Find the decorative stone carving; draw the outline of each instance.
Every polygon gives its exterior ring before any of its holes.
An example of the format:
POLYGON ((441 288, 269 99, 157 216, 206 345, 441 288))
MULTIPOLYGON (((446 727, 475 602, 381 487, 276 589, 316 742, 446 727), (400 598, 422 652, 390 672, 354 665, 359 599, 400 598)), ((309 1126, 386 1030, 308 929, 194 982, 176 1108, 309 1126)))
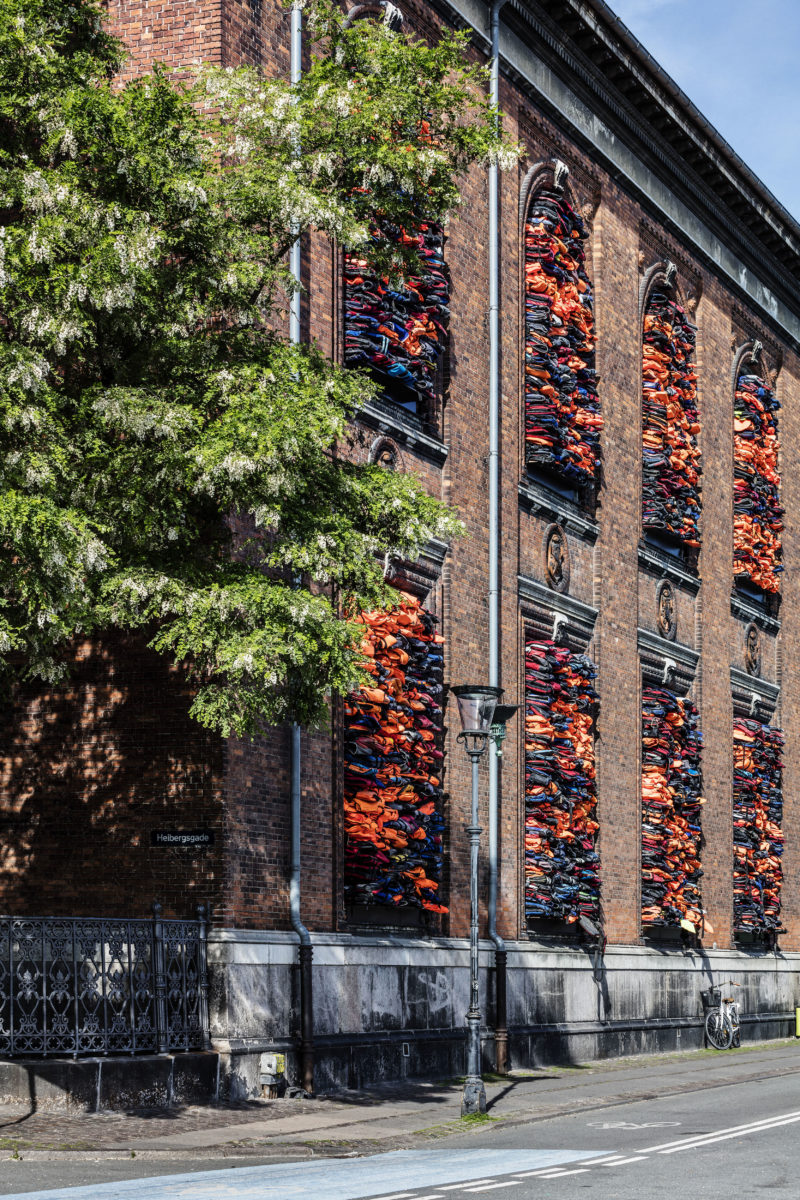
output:
POLYGON ((396 446, 391 442, 386 440, 382 440, 373 446, 371 454, 371 460, 376 464, 388 470, 395 471, 398 461, 398 451, 396 446))
POLYGON ((677 694, 683 696, 688 694, 694 683, 700 655, 689 647, 677 642, 671 642, 654 633, 640 628, 638 632, 638 644, 642 669, 643 682, 661 687, 667 686, 677 694))
POLYGON ((553 166, 553 175, 554 187, 557 192, 563 192, 569 177, 569 167, 561 159, 555 159, 553 166))
POLYGON ((597 204, 593 201, 586 201, 580 207, 579 212, 585 223, 587 230, 591 228, 593 222, 597 211, 597 204))
POLYGON ((562 527, 557 524, 552 524, 546 529, 544 539, 544 563, 545 577, 548 585, 553 591, 564 592, 568 591, 570 578, 570 564, 568 543, 566 535, 562 527))
POLYGON ((744 639, 744 661, 747 672, 751 675, 758 675, 760 670, 761 656, 761 639, 759 627, 752 622, 745 628, 744 639))
POLYGON ((674 641, 677 634, 677 603, 674 589, 669 580, 663 580, 658 584, 656 593, 657 623, 658 630, 661 636, 670 641, 674 641))
POLYGON ((760 678, 749 675, 737 668, 730 667, 734 716, 748 718, 755 717, 765 723, 771 723, 774 719, 780 695, 779 687, 760 678))
POLYGON ((570 633, 568 620, 564 615, 556 614, 553 620, 553 627, 552 640, 557 645, 569 647, 569 637, 570 633))

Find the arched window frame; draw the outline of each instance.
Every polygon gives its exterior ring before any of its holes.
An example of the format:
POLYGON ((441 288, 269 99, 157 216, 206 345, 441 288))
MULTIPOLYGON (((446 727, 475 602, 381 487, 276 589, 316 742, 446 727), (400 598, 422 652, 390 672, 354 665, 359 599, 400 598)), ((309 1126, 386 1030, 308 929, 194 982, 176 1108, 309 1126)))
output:
MULTIPOLYGON (((443 433, 443 414, 447 399, 450 371, 450 338, 448 330, 435 367, 434 398, 420 399, 416 414, 410 414, 401 403, 391 405, 393 415, 401 427, 407 423, 420 427, 428 434, 441 441, 443 433)), ((376 0, 372 2, 356 4, 348 11, 344 24, 347 28, 357 20, 382 19, 394 29, 403 28, 405 18, 402 10, 389 0, 376 0)), ((338 327, 337 342, 339 360, 345 362, 346 314, 346 251, 342 246, 336 255, 336 277, 334 281, 334 305, 338 327)), ((445 259, 445 272, 449 280, 449 272, 445 259)), ((443 243, 446 243, 446 233, 443 229, 443 243)))
MULTIPOLYGON (((777 370, 770 370, 764 345, 758 338, 750 338, 739 345, 734 351, 731 369, 731 478, 735 475, 735 448, 733 422, 735 395, 739 378, 746 364, 750 363, 754 369, 753 372, 775 393, 777 370)), ((776 593, 765 592, 763 599, 766 607, 772 614, 776 614, 780 604, 781 592, 780 587, 776 593)), ((778 458, 778 473, 781 477, 781 455, 779 449, 778 458)), ((737 578, 734 572, 732 584, 735 591, 738 587, 737 578)), ((778 487, 779 501, 781 494, 781 482, 778 487)))
POLYGON ((350 8, 345 18, 344 27, 347 28, 357 20, 372 17, 383 18, 394 30, 402 27, 404 19, 402 10, 388 0, 375 0, 375 2, 357 4, 350 8))
MULTIPOLYGON (((528 579, 521 595, 519 658, 518 666, 524 700, 519 715, 520 750, 517 779, 521 798, 517 827, 519 842, 518 875, 519 895, 518 916, 523 936, 553 935, 577 938, 598 948, 603 943, 605 918, 603 909, 602 868, 600 863, 596 911, 591 916, 583 911, 574 923, 565 923, 557 914, 535 915, 527 913, 527 886, 529 878, 526 836, 528 829, 527 818, 533 811, 529 804, 527 781, 528 751, 528 703, 527 664, 529 643, 554 643, 559 649, 568 651, 572 659, 585 655, 596 671, 595 610, 570 597, 563 597, 546 585, 528 579)), ((600 696, 595 694, 591 710, 593 755, 596 763, 596 723, 599 713, 600 696)), ((597 819, 597 790, 595 780, 584 785, 584 795, 593 797, 591 819, 597 819)), ((593 835, 594 851, 600 855, 599 831, 593 835)), ((594 682, 590 682, 589 687, 594 691, 594 682)))
MULTIPOLYGON (((520 359, 520 421, 521 469, 523 477, 527 474, 547 476, 546 483, 559 489, 567 488, 586 509, 593 511, 600 482, 602 465, 599 444, 596 450, 594 479, 581 487, 567 480, 561 480, 557 468, 552 471, 552 478, 544 465, 529 464, 526 451, 527 441, 525 351, 527 344, 526 313, 526 274, 525 229, 533 203, 543 190, 551 191, 566 201, 588 224, 586 243, 588 266, 592 266, 591 215, 587 218, 573 187, 570 169, 566 163, 556 157, 538 161, 530 167, 521 183, 518 213, 518 233, 521 256, 519 307, 519 341, 523 349, 520 359)), ((593 294, 594 286, 592 275, 587 271, 593 294)), ((597 319, 592 305, 593 326, 597 319)))
MULTIPOLYGON (((689 297, 682 286, 677 266, 671 259, 665 258, 654 263, 645 271, 640 282, 639 295, 639 334, 640 338, 639 387, 640 446, 639 465, 639 517, 640 537, 644 540, 656 539, 658 531, 651 531, 644 525, 643 512, 643 469, 644 459, 643 450, 644 416, 642 397, 644 374, 644 323, 653 291, 663 290, 691 316, 693 315, 689 297)), ((686 566, 696 572, 700 549, 685 545, 676 539, 686 566)), ((699 534, 702 539, 702 498, 699 516, 699 534)), ((698 449, 701 444, 702 429, 697 438, 698 449)), ((696 365, 697 359, 696 348, 692 359, 696 365)), ((696 304, 700 289, 693 298, 696 304)), ((697 405, 699 416, 699 385, 697 405)))

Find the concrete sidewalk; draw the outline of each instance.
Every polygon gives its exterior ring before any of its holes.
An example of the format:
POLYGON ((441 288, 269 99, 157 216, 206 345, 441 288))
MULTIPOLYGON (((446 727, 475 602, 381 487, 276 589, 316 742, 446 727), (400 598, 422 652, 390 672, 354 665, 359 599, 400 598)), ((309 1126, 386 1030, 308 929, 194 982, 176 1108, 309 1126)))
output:
MULTIPOLYGON (((190 1158, 256 1156, 261 1160, 311 1157, 323 1154, 365 1154, 410 1147, 441 1138, 467 1138, 486 1123, 460 1120, 461 1087, 458 1080, 435 1082, 407 1082, 311 1100, 279 1100, 239 1106, 195 1107, 166 1111, 88 1114, 23 1109, 15 1105, 0 1105, 0 1157, 74 1156, 190 1158)), ((721 1053, 708 1051, 615 1060, 486 1078, 488 1116, 505 1124, 527 1123, 570 1112, 606 1108, 634 1101, 800 1072, 800 1043, 793 1041, 757 1044, 721 1053)))

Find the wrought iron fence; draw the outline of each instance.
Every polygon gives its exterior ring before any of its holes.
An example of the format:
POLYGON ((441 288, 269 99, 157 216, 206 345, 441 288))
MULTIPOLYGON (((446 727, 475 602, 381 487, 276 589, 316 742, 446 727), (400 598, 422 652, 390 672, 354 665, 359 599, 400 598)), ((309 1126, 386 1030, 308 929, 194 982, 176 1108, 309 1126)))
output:
POLYGON ((0 917, 0 1057, 129 1054, 207 1048, 209 1044, 207 990, 207 924, 205 906, 199 906, 196 920, 164 919, 159 904, 154 904, 152 919, 0 917))

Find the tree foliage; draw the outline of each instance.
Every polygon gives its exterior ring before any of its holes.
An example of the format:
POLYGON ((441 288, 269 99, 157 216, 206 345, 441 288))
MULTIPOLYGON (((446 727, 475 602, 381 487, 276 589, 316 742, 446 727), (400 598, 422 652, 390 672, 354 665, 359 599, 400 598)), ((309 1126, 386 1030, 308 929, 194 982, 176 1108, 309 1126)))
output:
POLYGON ((384 555, 414 556, 429 537, 457 534, 458 521, 413 478, 348 460, 353 416, 375 390, 368 375, 339 368, 312 346, 292 347, 283 335, 288 250, 297 230, 317 230, 371 258, 385 271, 402 271, 402 248, 384 249, 369 236, 369 220, 401 226, 422 216, 443 220, 459 201, 459 178, 473 162, 511 153, 496 136, 481 69, 465 66, 466 42, 457 34, 429 46, 374 20, 349 23, 329 0, 315 0, 304 9, 316 46, 312 63, 297 88, 249 69, 202 69, 190 80, 160 71, 120 86, 123 48, 105 29, 95 0, 0 0, 0 660, 9 679, 27 674, 56 681, 68 668, 67 643, 77 634, 137 628, 194 676, 196 719, 225 733, 251 734, 264 721, 318 719, 329 693, 347 691, 359 676, 353 629, 341 612, 344 597, 351 613, 391 599, 381 571, 384 555))

